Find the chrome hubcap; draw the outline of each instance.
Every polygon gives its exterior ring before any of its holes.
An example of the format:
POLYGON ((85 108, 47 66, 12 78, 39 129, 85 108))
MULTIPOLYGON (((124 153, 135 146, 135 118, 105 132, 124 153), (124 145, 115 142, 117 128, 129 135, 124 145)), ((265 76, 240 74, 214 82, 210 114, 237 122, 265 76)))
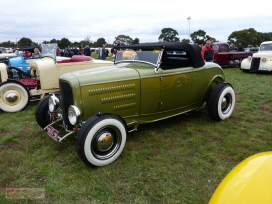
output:
POLYGON ((232 105, 232 98, 231 94, 228 94, 222 98, 221 105, 221 109, 223 113, 223 114, 227 114, 231 109, 232 105))
POLYGON ((222 99, 221 106, 223 110, 227 105, 227 99, 225 97, 222 99))
POLYGON ((10 92, 5 96, 6 100, 7 101, 11 103, 13 103, 17 101, 18 99, 18 95, 14 92, 10 92))
POLYGON ((93 155, 97 158, 103 160, 107 159, 113 156, 118 150, 121 144, 122 140, 122 136, 120 132, 117 127, 112 126, 108 126, 97 132, 97 133, 94 137, 91 144, 91 147, 93 155))
POLYGON ((114 140, 113 141, 113 136, 109 133, 102 133, 104 134, 100 135, 99 139, 98 137, 97 146, 98 150, 104 152, 102 151, 106 151, 108 150, 112 147, 114 140))

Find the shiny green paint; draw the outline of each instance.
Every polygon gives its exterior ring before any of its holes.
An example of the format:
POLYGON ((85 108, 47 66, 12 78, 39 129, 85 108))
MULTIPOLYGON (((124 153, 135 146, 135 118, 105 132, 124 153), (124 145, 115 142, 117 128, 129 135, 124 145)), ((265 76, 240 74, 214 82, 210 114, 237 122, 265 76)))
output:
POLYGON ((86 120, 98 112, 107 112, 124 117, 129 117, 133 116, 136 117, 139 115, 140 103, 140 82, 139 78, 132 80, 124 80, 117 82, 112 82, 100 84, 97 84, 89 86, 81 86, 83 109, 84 114, 83 118, 86 120))
POLYGON ((193 74, 193 79, 194 81, 192 87, 191 100, 194 101, 206 101, 212 89, 216 84, 224 82, 225 80, 224 74, 222 69, 217 67, 207 67, 203 68, 196 68, 194 72, 192 72, 193 74))
POLYGON ((105 112, 120 116, 128 123, 137 121, 134 128, 141 124, 152 122, 170 117, 196 109, 203 105, 214 85, 224 81, 224 75, 222 69, 214 63, 210 65, 198 68, 191 67, 165 70, 159 69, 159 73, 155 73, 152 66, 139 63, 135 63, 124 66, 115 66, 81 71, 62 76, 62 80, 67 80, 72 86, 75 105, 80 108, 83 122, 87 120, 95 114, 99 112, 105 112))

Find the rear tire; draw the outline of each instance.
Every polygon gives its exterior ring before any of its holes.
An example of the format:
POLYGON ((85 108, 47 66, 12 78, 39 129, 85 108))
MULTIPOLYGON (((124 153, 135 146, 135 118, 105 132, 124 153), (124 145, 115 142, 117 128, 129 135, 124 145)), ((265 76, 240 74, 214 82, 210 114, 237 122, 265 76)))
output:
POLYGON ((235 103, 235 94, 233 88, 228 84, 220 83, 215 86, 210 95, 207 103, 207 107, 209 115, 212 119, 217 120, 217 121, 224 120, 230 117, 234 109, 235 103))

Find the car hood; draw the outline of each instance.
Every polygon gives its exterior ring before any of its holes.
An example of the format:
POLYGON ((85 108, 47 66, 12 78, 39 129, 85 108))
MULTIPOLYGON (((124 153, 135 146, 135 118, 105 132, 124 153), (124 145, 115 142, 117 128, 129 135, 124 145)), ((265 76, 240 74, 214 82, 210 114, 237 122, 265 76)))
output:
POLYGON ((253 54, 253 57, 263 57, 272 58, 272 51, 260 51, 258 52, 253 54))
POLYGON ((115 65, 103 67, 95 68, 73 72, 62 75, 61 79, 68 80, 75 77, 78 81, 81 87, 82 86, 96 84, 113 82, 129 80, 135 79, 139 79, 139 74, 137 70, 135 69, 126 67, 126 63, 121 65, 115 65))

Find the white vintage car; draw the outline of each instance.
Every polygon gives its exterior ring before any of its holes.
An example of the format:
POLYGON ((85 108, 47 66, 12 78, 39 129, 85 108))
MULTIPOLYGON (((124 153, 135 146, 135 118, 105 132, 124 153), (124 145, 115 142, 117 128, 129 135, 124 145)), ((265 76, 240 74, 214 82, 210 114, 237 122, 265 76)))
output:
POLYGON ((7 112, 16 112, 25 108, 30 100, 39 100, 49 93, 58 93, 59 89, 59 80, 60 76, 66 73, 74 71, 87 69, 110 65, 114 64, 111 61, 99 60, 94 59, 89 56, 75 55, 71 58, 56 57, 56 52, 57 44, 47 44, 42 46, 42 56, 35 58, 30 58, 26 61, 30 64, 29 72, 24 72, 20 69, 15 67, 10 67, 3 63, 0 63, 0 110, 7 112))
POLYGON ((266 41, 262 43, 261 44, 258 51, 259 52, 254 53, 252 57, 249 57, 245 59, 242 61, 240 69, 244 71, 245 72, 257 72, 272 73, 272 41, 266 41))

